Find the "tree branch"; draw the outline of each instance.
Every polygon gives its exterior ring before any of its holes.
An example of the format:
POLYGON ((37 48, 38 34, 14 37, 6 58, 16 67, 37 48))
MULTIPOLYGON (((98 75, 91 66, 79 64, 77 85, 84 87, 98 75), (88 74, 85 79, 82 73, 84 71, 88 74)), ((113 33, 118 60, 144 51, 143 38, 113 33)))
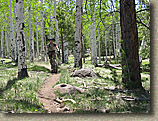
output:
POLYGON ((138 13, 144 11, 149 11, 151 9, 146 8, 148 9, 143 9, 135 12, 138 13))
POLYGON ((136 20, 136 22, 141 24, 146 27, 146 28, 150 30, 150 27, 149 27, 141 21, 142 20, 138 17, 140 21, 136 20))

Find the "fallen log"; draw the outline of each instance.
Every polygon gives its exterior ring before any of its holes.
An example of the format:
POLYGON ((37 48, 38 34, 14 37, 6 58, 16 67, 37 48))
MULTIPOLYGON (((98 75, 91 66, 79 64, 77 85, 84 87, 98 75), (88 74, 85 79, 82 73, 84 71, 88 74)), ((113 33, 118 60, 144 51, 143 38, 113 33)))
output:
POLYGON ((94 66, 97 67, 109 68, 121 70, 122 68, 121 69, 120 64, 114 65, 116 64, 98 64, 94 66))
POLYGON ((61 99, 57 98, 53 100, 56 101, 58 103, 62 103, 68 101, 73 103, 74 105, 76 102, 76 101, 72 99, 61 99))
POLYGON ((94 84, 103 85, 107 85, 107 83, 103 83, 97 82, 93 82, 94 84))

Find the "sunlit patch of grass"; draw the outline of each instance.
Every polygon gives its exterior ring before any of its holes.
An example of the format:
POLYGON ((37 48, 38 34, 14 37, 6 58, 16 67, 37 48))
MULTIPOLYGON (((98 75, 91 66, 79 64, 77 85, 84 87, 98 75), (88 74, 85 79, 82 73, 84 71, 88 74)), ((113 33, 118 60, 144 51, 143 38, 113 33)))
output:
POLYGON ((37 71, 41 72, 42 71, 46 72, 50 72, 50 70, 42 66, 36 65, 33 66, 27 69, 30 71, 37 71))
POLYGON ((15 66, 9 67, 3 64, 4 65, 0 65, 0 68, 4 68, 4 70, 0 72, 0 111, 3 112, 7 112, 12 111, 15 113, 46 113, 46 112, 42 107, 43 104, 38 101, 38 95, 37 93, 40 88, 45 80, 47 79, 50 74, 45 68, 38 66, 34 64, 29 64, 27 65, 29 69, 28 70, 29 77, 28 78, 18 79, 17 76, 17 70, 18 70, 17 66, 15 66))
MULTIPOLYGON (((61 67, 61 76, 60 81, 56 84, 63 83, 69 84, 85 89, 86 91, 87 92, 81 94, 77 93, 73 94, 67 94, 63 95, 57 94, 57 97, 60 97, 68 99, 72 99, 76 101, 76 103, 74 104, 70 102, 65 102, 63 103, 72 109, 73 109, 75 113, 92 113, 97 112, 97 109, 102 108, 109 109, 111 113, 145 113, 149 112, 150 108, 150 103, 146 100, 142 101, 138 101, 130 100, 132 101, 126 100, 122 100, 124 99, 120 97, 127 97, 138 98, 138 97, 139 95, 143 95, 138 92, 130 92, 130 93, 125 91, 122 84, 122 70, 111 69, 107 68, 97 67, 91 64, 91 62, 87 60, 92 58, 89 56, 90 57, 86 58, 86 63, 83 63, 83 68, 89 68, 99 75, 100 75, 100 77, 94 78, 88 78, 70 77, 71 74, 75 68, 73 68, 73 64, 74 60, 72 58, 74 57, 71 57, 71 61, 69 61, 73 63, 66 64, 62 64, 61 67), (140 94, 135 96, 135 93, 136 93, 140 94), (98 83, 93 83, 96 82, 98 83)), ((148 74, 143 73, 142 79, 144 88, 148 90, 150 87, 150 80, 144 80, 145 78, 146 75, 148 79, 150 79, 150 75, 148 74)), ((114 60, 111 60, 113 64, 115 63, 114 60)))

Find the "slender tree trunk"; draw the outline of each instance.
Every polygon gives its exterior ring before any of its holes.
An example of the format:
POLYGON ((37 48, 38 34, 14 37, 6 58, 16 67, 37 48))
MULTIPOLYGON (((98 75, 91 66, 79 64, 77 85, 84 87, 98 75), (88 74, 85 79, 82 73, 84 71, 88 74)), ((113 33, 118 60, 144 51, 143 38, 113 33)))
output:
MULTIPOLYGON (((93 43, 94 47, 94 64, 97 65, 97 49, 96 36, 96 27, 95 14, 93 16, 94 21, 93 19, 94 23, 94 45, 93 43)), ((94 3, 93 8, 94 12, 93 13, 95 12, 95 1, 93 0, 93 5, 94 3)))
POLYGON ((96 37, 96 26, 95 17, 94 10, 95 12, 95 7, 94 0, 92 1, 94 2, 91 2, 92 7, 90 8, 91 18, 91 56, 92 64, 96 65, 97 63, 97 52, 96 37), (92 8, 94 9, 91 9, 92 8))
MULTIPOLYGON (((145 47, 146 44, 145 39, 145 35, 142 40, 139 53, 141 53, 141 52, 145 47)), ((142 63, 142 57, 143 56, 139 55, 139 61, 141 65, 142 63)))
POLYGON ((64 63, 68 64, 68 42, 64 42, 64 63))
POLYGON ((121 44, 120 39, 121 41, 120 30, 120 25, 118 28, 118 37, 119 43, 118 43, 119 55, 121 58, 121 44))
MULTIPOLYGON (((112 33, 113 37, 113 49, 114 55, 115 63, 116 65, 116 52, 115 43, 115 39, 114 32, 115 34, 114 27, 114 22, 111 23, 113 23, 112 27, 113 35, 112 33)), ((113 17, 112 18, 113 20, 113 17)))
POLYGON ((33 62, 33 53, 32 42, 32 38, 31 25, 31 5, 30 0, 29 1, 29 41, 30 55, 30 62, 33 62))
POLYGON ((61 36, 62 48, 62 63, 65 63, 64 58, 64 48, 65 50, 64 46, 63 37, 63 32, 61 27, 61 36))
POLYGON ((116 54, 116 61, 118 64, 118 36, 117 31, 118 33, 117 27, 117 23, 116 26, 116 52, 115 50, 116 54))
POLYGON ((35 56, 34 47, 34 3, 33 5, 33 16, 32 29, 32 56, 34 62, 34 54, 35 56))
POLYGON ((4 37, 3 30, 3 23, 2 14, 1 16, 1 57, 3 58, 4 57, 3 46, 3 42, 4 38, 2 37, 4 37))
POLYGON ((51 1, 51 6, 49 10, 50 21, 49 32, 49 37, 52 38, 52 21, 51 10, 52 4, 52 0, 51 1))
POLYGON ((83 0, 76 0, 76 6, 75 21, 75 52, 74 63, 74 67, 78 67, 82 68, 82 52, 81 54, 82 50, 82 8, 83 0))
POLYGON ((28 53, 27 48, 28 48, 27 43, 28 37, 28 33, 26 29, 25 34, 25 49, 26 47, 25 51, 25 55, 27 58, 28 53))
POLYGON ((99 25, 98 28, 98 36, 99 48, 98 47, 99 53, 99 64, 101 64, 101 58, 100 45, 100 36, 99 25))
MULTIPOLYGON (((44 61, 45 61, 45 55, 44 42, 44 28, 43 15, 43 11, 41 9, 41 60, 44 61)), ((42 9, 43 0, 41 0, 41 7, 42 9)))
POLYGON ((18 78, 21 78, 28 77, 27 68, 26 62, 25 51, 25 47, 24 32, 24 1, 22 0, 16 0, 17 12, 16 22, 17 24, 17 34, 18 50, 18 78))
POLYGON ((17 27, 16 22, 16 16, 15 5, 14 0, 13 0, 13 4, 14 12, 14 17, 15 23, 14 28, 14 32, 15 46, 15 57, 16 63, 18 58, 18 52, 17 41, 16 37, 17 39, 16 34, 16 30, 17 32, 16 28, 17 30, 16 25, 17 27))
POLYGON ((105 48, 106 60, 108 59, 107 56, 107 40, 106 31, 106 27, 105 29, 105 48))
MULTIPOLYGON (((59 37, 58 23, 56 16, 56 0, 54 0, 54 9, 53 13, 55 24, 55 26, 56 30, 55 28, 56 36, 56 42, 58 46, 60 52, 60 50, 59 37)), ((58 58, 60 61, 60 53, 59 51, 58 58)))
POLYGON ((36 51, 37 60, 39 60, 39 48, 38 35, 38 28, 37 24, 38 26, 37 17, 37 11, 36 14, 36 47, 37 51, 36 49, 37 53, 36 51))
POLYGON ((63 36, 63 41, 64 39, 63 43, 64 41, 64 63, 68 64, 68 50, 69 52, 68 47, 69 43, 66 41, 65 40, 65 36, 63 36))
POLYGON ((10 6, 9 4, 9 9, 10 15, 9 13, 10 17, 10 35, 11 49, 11 55, 12 61, 15 61, 15 41, 13 29, 13 25, 12 12, 11 0, 9 0, 10 6))
POLYGON ((83 53, 83 61, 85 64, 85 49, 83 36, 82 35, 82 39, 83 51, 82 55, 83 53))
POLYGON ((93 28, 94 28, 93 21, 93 13, 91 8, 93 7, 90 7, 91 19, 91 27, 90 25, 91 31, 90 37, 91 43, 91 63, 94 64, 94 47, 93 49, 94 45, 94 40, 93 31, 94 33, 93 28))
POLYGON ((7 32, 7 24, 6 26, 7 21, 5 19, 5 38, 7 53, 6 51, 6 56, 8 59, 10 55, 9 52, 10 54, 9 49, 9 45, 7 32))
POLYGON ((139 57, 138 50, 139 46, 138 39, 138 32, 136 22, 135 2, 135 0, 121 0, 120 3, 120 15, 121 31, 122 45, 123 52, 122 55, 122 76, 123 74, 122 80, 125 85, 126 88, 131 89, 141 89, 142 87, 140 71, 139 57))

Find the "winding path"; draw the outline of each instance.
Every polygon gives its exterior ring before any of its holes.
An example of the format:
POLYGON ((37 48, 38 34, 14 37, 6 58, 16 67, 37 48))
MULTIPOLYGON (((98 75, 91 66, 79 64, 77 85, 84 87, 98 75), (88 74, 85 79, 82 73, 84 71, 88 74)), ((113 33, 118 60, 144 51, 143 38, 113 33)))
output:
MULTIPOLYGON (((61 75, 60 74, 60 73, 57 74, 51 74, 51 76, 46 80, 44 84, 41 88, 38 93, 39 95, 39 102, 42 102, 43 104, 43 108, 49 112, 47 113, 52 113, 59 112, 58 108, 61 106, 56 102, 54 101, 55 97, 55 96, 52 86, 56 84, 59 80, 61 75)), ((41 65, 39 66, 43 66, 49 69, 50 71, 50 67, 47 65, 41 65)))

